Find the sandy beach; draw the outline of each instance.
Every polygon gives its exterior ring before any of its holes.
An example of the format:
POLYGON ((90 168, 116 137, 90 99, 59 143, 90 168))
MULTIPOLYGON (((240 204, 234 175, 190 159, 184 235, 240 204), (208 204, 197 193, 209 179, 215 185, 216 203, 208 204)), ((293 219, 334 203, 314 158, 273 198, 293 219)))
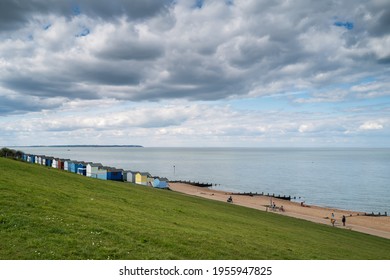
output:
POLYGON ((269 211, 278 214, 293 217, 327 225, 332 226, 331 221, 332 212, 336 221, 334 227, 343 228, 347 230, 351 230, 382 237, 390 239, 390 216, 364 216, 364 213, 360 212, 329 208, 325 208, 312 205, 307 205, 303 206, 299 203, 273 198, 271 202, 276 204, 276 209, 270 209, 271 197, 262 196, 232 195, 228 192, 216 190, 209 188, 196 187, 188 184, 180 183, 170 183, 170 190, 182 193, 195 196, 226 202, 230 194, 233 199, 233 204, 265 211, 269 211), (346 217, 346 224, 344 227, 341 219, 344 214, 346 217), (283 206, 284 211, 278 209, 283 206))

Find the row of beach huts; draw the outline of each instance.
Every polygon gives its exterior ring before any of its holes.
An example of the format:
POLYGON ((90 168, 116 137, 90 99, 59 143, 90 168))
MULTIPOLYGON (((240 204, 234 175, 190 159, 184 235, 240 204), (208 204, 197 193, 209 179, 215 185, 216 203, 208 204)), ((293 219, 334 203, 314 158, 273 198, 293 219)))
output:
POLYGON ((130 182, 141 185, 147 186, 151 186, 156 188, 165 189, 169 187, 169 182, 167 178, 162 178, 154 176, 147 172, 134 171, 128 170, 118 169, 114 167, 104 166, 100 163, 87 162, 65 159, 42 155, 23 154, 22 159, 25 162, 37 164, 63 170, 85 176, 104 180, 108 180, 130 182))

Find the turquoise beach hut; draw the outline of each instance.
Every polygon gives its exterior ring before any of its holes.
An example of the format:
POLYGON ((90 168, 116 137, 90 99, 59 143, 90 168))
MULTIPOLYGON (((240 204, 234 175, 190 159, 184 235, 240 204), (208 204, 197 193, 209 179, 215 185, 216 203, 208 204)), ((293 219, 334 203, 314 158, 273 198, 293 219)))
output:
POLYGON ((155 177, 152 183, 152 186, 156 188, 163 189, 167 189, 169 187, 168 184, 168 180, 167 178, 163 178, 155 177))

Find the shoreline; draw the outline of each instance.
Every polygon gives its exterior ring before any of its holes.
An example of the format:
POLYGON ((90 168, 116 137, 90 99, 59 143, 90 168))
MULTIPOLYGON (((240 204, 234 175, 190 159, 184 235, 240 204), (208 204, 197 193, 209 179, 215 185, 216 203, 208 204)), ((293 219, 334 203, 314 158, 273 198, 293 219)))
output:
POLYGON ((371 216, 365 216, 363 212, 322 207, 311 205, 301 206, 301 203, 281 199, 264 196, 233 195, 229 192, 202 187, 198 187, 183 183, 170 183, 169 188, 174 191, 189 195, 225 202, 227 203, 227 197, 232 196, 234 204, 259 210, 271 212, 278 214, 305 220, 321 224, 325 224, 331 226, 331 214, 334 213, 335 219, 335 227, 342 228, 348 230, 356 231, 389 239, 390 239, 390 216, 384 216, 375 217, 371 216), (346 224, 344 227, 341 220, 344 214, 346 217, 346 224), (275 203, 276 209, 269 208, 270 203, 275 203), (280 206, 283 206, 284 211, 280 211, 280 206))

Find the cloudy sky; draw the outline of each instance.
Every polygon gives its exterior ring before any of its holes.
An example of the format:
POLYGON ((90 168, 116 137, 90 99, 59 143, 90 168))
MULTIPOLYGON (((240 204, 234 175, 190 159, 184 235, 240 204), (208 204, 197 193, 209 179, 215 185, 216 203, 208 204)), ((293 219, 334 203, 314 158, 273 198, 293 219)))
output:
POLYGON ((273 146, 390 147, 390 0, 334 0, 330 1, 290 0, 112 0, 0 0, 0 146, 21 145, 88 144, 138 144, 146 146, 238 146, 268 147, 273 146))

